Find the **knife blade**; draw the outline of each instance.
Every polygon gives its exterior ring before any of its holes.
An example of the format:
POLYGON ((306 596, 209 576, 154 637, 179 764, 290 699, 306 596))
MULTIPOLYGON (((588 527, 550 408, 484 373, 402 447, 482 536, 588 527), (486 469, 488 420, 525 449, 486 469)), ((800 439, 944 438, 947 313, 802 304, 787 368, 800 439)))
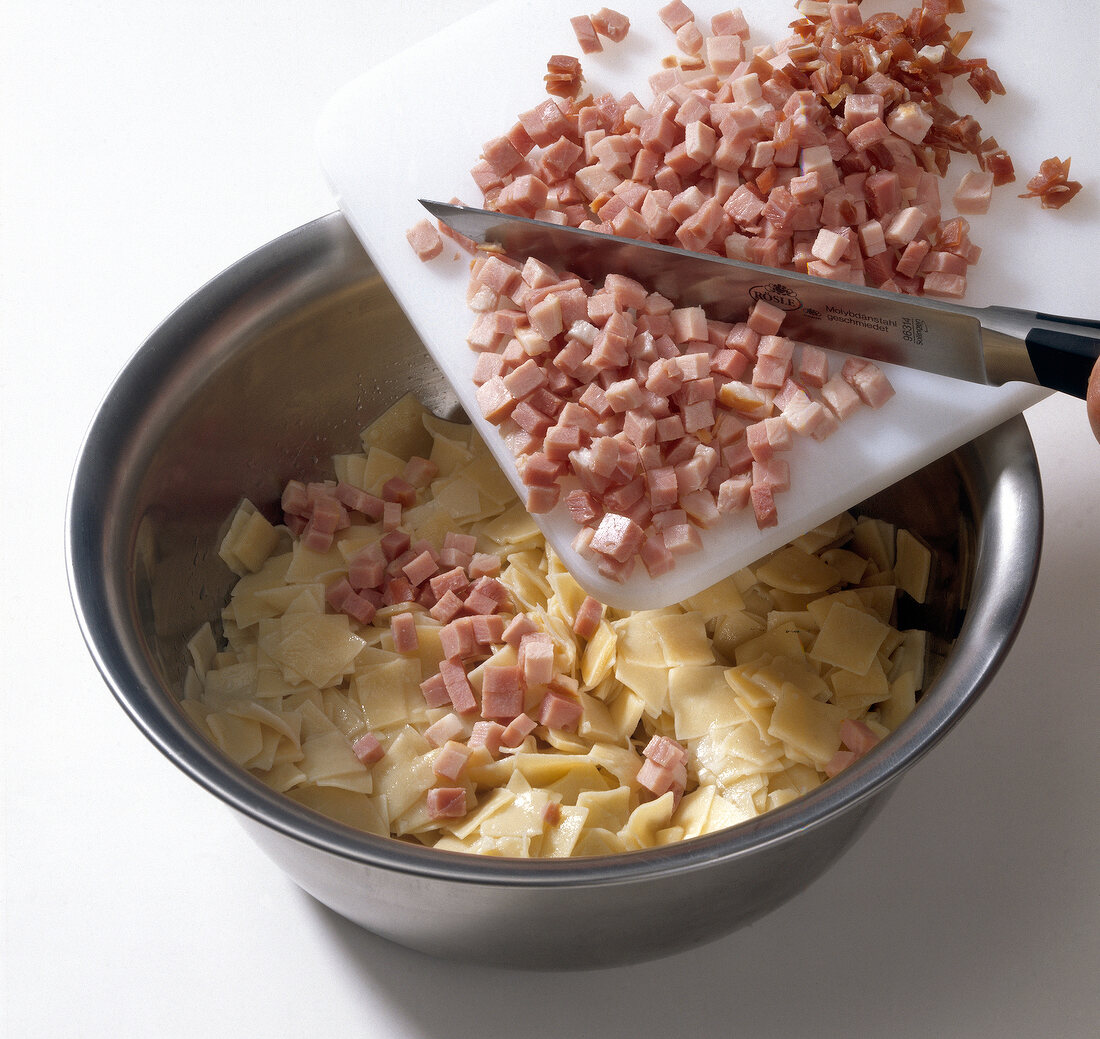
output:
POLYGON ((972 382, 998 386, 1011 380, 1036 384, 1084 398, 1090 371, 1100 352, 1100 322, 995 306, 980 309, 814 277, 746 262, 470 207, 421 199, 421 204, 442 223, 480 245, 498 246, 514 257, 530 256, 598 283, 610 272, 628 275, 682 306, 702 306, 713 320, 740 322, 759 299, 785 310, 783 335, 840 351, 972 382))

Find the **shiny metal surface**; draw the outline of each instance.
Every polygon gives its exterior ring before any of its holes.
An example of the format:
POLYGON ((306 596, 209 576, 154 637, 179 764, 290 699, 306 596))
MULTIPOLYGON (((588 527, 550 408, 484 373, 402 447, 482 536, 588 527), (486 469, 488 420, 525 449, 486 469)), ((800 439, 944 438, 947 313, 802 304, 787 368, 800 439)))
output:
POLYGON ((1084 396, 1084 382, 1076 378, 1070 387, 1039 380, 1024 340, 1037 328, 1077 338, 1075 351, 1095 360, 1100 334, 1096 321, 1053 317, 1001 306, 980 308, 818 278, 793 271, 779 271, 752 263, 470 207, 421 199, 426 211, 477 243, 495 243, 516 256, 530 255, 598 282, 608 270, 631 275, 681 305, 705 306, 709 318, 739 322, 756 300, 762 299, 785 311, 783 334, 873 359, 978 383, 1000 385, 1010 381, 1040 383, 1084 396))
POLYGON ((926 626, 935 632, 937 680, 901 730, 833 782, 760 820, 677 846, 622 856, 560 862, 522 862, 442 853, 349 830, 275 794, 226 759, 193 730, 178 706, 187 639, 201 623, 216 616, 232 581, 215 554, 222 527, 242 494, 272 510, 287 477, 320 475, 331 453, 357 445, 359 428, 410 389, 439 414, 455 417, 454 399, 342 218, 334 214, 304 226, 242 260, 184 303, 142 347, 110 390, 86 438, 71 485, 66 544, 73 600, 88 647, 115 697, 145 735, 181 769, 234 809, 253 838, 299 885, 339 913, 388 938, 424 951, 516 967, 585 967, 645 960, 710 940, 757 918, 799 891, 835 861, 873 815, 898 777, 943 737, 988 684, 1019 628, 1033 586, 1041 543, 1042 499, 1035 457, 1025 423, 1019 417, 866 503, 865 511, 911 526, 935 548, 938 562, 930 604, 900 618, 901 626, 926 626))

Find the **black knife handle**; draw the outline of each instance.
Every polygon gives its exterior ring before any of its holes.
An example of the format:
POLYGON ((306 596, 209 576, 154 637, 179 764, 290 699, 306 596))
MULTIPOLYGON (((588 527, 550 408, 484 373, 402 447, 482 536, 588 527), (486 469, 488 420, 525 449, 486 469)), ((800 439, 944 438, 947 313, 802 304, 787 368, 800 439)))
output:
POLYGON ((1100 322, 1060 318, 1052 315, 1040 314, 1036 316, 1051 324, 1062 324, 1062 328, 1036 327, 1029 330, 1025 339, 1027 350, 1038 381, 1043 386, 1084 399, 1090 374, 1100 354, 1100 341, 1095 330, 1100 328, 1100 322))

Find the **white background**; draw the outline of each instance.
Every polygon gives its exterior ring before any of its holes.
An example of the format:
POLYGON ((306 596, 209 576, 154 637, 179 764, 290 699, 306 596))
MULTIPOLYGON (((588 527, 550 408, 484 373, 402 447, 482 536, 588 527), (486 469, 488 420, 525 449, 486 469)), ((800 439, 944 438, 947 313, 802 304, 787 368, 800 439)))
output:
MULTIPOLYGON (((149 332, 190 292, 252 248, 334 207, 312 147, 317 113, 336 88, 429 28, 483 6, 481 0, 188 0, 184 3, 9 0, 0 25, 0 231, 2 515, 3 802, 3 1034, 9 1036, 573 1036, 1086 1036, 1100 1019, 1096 738, 1100 723, 1096 654, 1100 447, 1090 440, 1082 402, 1056 396, 1027 413, 1043 473, 1048 523, 1041 572, 1025 627, 991 689, 951 735, 904 779, 886 810, 852 851, 805 894, 751 927, 700 950, 639 967, 560 975, 511 973, 436 961, 402 950, 349 925, 299 891, 252 844, 224 808, 153 750, 114 703, 81 643, 65 587, 62 528, 66 488, 81 437, 112 379, 149 332)), ((999 136, 1023 170, 1074 142, 1035 143, 1034 84, 1020 82, 990 54, 1020 106, 999 136)), ((1100 171, 1074 165, 1085 186, 1078 217, 1095 222, 1100 171)), ((1048 76, 1076 84, 1087 78, 1047 54, 1048 76)), ((1052 20, 1090 11, 1083 1, 1050 5, 1052 20)), ((1073 227, 1072 206, 1046 223, 1053 236, 1073 227)), ((1004 20, 1011 5, 970 0, 1004 20)), ((1096 317, 1096 292, 1081 307, 1096 317)))

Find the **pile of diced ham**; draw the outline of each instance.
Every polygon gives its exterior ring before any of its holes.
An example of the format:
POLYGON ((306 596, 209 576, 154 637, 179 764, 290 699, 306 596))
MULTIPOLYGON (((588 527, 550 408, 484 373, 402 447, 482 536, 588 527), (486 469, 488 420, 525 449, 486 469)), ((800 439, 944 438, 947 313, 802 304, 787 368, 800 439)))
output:
POLYGON ((474 372, 478 404, 486 420, 497 425, 515 457, 531 513, 546 513, 563 501, 580 530, 572 546, 611 580, 626 581, 639 557, 654 578, 674 567, 676 557, 702 548, 699 530, 711 527, 724 515, 752 506, 760 529, 777 523, 775 495, 790 487, 790 466, 782 455, 800 435, 822 440, 859 406, 881 407, 894 393, 884 373, 870 361, 850 357, 833 373, 825 350, 778 335, 784 311, 759 300, 745 321, 734 324, 708 319, 701 307, 679 307, 631 278, 611 273, 599 288, 530 257, 525 262, 486 252, 473 262, 468 299, 477 316, 467 341, 478 354, 474 372))
MULTIPOLYGON (((888 289, 958 299, 965 293, 967 268, 979 258, 964 216, 942 219, 939 186, 952 152, 972 154, 979 168, 966 173, 953 200, 960 215, 986 212, 994 186, 1015 179, 1010 158, 970 114, 961 116, 941 100, 946 82, 964 74, 983 102, 1005 90, 985 59, 959 57, 970 33, 951 33, 946 21, 953 0, 926 0, 907 17, 885 12, 863 18, 859 3, 800 2, 792 34, 774 46, 751 47, 747 22, 738 8, 713 17, 707 34, 684 3, 674 0, 659 10, 682 53, 649 79, 654 99, 644 106, 634 94, 575 97, 579 64, 558 54, 551 60, 549 82, 562 61, 569 60, 569 88, 524 112, 506 133, 487 142, 472 172, 486 208, 888 289)), ((601 48, 595 16, 572 19, 583 53, 601 48)))

